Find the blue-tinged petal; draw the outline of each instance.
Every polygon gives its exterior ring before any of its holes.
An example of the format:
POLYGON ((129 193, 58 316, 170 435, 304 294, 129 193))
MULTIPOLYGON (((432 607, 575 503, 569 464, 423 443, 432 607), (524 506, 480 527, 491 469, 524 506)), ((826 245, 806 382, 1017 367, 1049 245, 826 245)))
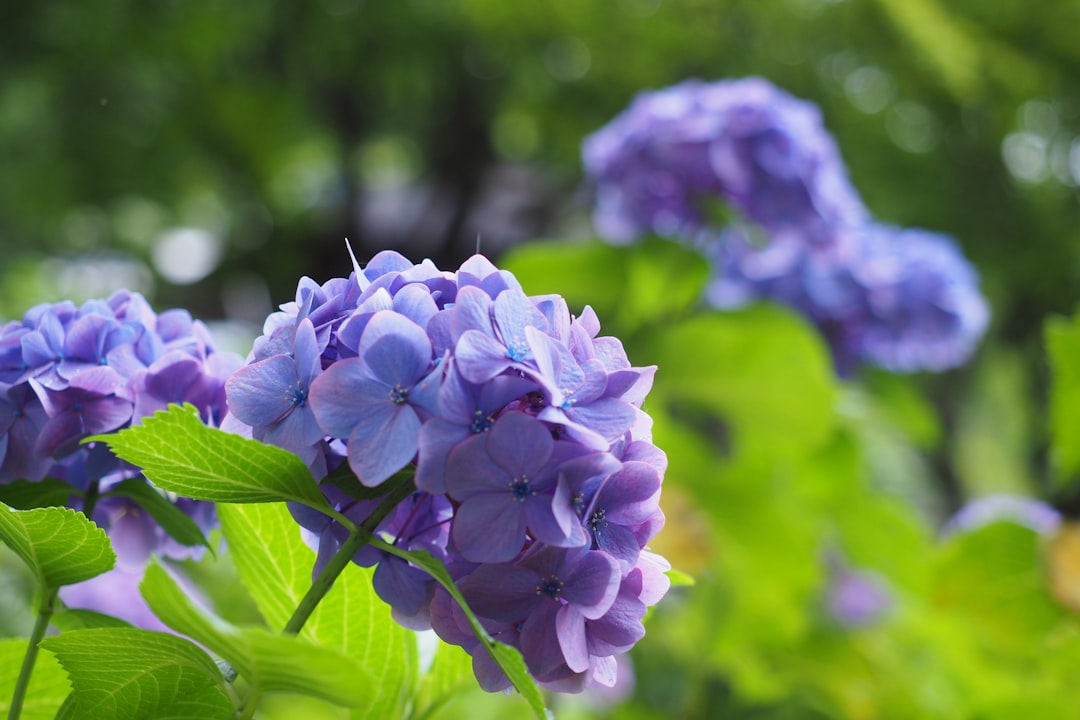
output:
POLYGON ((577 423, 599 434, 609 442, 613 442, 627 432, 633 424, 636 417, 634 408, 624 401, 614 398, 601 398, 588 404, 576 405, 566 410, 566 415, 572 422, 577 423))
POLYGON ((426 328, 431 318, 439 311, 428 287, 420 283, 411 283, 398 291, 394 296, 392 310, 408 318, 422 328, 426 328))
POLYGON ((493 308, 496 332, 512 353, 521 354, 513 359, 524 359, 528 349, 528 343, 524 331, 526 327, 535 327, 542 331, 547 329, 547 320, 522 290, 510 289, 499 294, 494 301, 493 308))
POLYGON ((493 462, 514 478, 520 475, 537 476, 552 454, 554 443, 549 430, 543 423, 522 412, 511 412, 503 415, 497 420, 487 434, 487 451, 493 462))
POLYGON ((180 403, 185 399, 188 390, 202 375, 202 364, 195 358, 182 352, 172 351, 156 361, 145 375, 145 389, 156 398, 167 403, 171 402, 180 403))
POLYGON ((132 402, 123 397, 107 396, 90 401, 84 414, 84 423, 87 434, 98 434, 110 432, 119 428, 131 419, 133 408, 132 402))
POLYGON ((453 352, 458 370, 465 379, 476 384, 484 383, 498 375, 508 368, 518 366, 507 357, 507 348, 491 336, 476 330, 467 330, 459 338, 453 352))
POLYGON ((50 418, 41 429, 34 446, 34 454, 41 456, 59 456, 76 448, 78 440, 86 434, 81 415, 73 412, 62 412, 50 418))
POLYGON ((360 354, 373 376, 393 387, 411 388, 430 369, 432 361, 432 350, 430 342, 422 328, 404 316, 392 311, 382 311, 375 314, 369 322, 361 339, 360 354))
POLYGON ((305 318, 297 325, 293 348, 293 357, 295 364, 295 374, 302 387, 306 390, 314 378, 322 372, 321 357, 321 349, 315 333, 315 329, 310 319, 305 318))
POLYGON ((582 536, 573 534, 573 525, 568 529, 555 517, 552 506, 553 500, 552 495, 542 494, 537 494, 526 498, 524 503, 526 522, 531 533, 536 539, 553 546, 571 547, 582 543, 576 542, 582 536))
POLYGON ((463 501, 475 494, 508 491, 508 487, 514 476, 492 463, 487 451, 488 434, 480 434, 467 438, 451 451, 446 461, 445 482, 447 492, 456 500, 463 501))
POLYGON ((418 447, 418 438, 421 423, 414 409, 406 404, 400 405, 387 404, 369 405, 368 412, 360 417, 348 438, 348 454, 350 466, 365 486, 372 487, 379 485, 410 462, 416 454, 418 447))
POLYGON ((416 615, 426 602, 430 584, 430 577, 420 570, 411 566, 402 559, 392 556, 384 556, 377 566, 372 579, 373 588, 379 597, 393 608, 407 615, 416 615))
POLYGON ((447 421, 441 418, 434 418, 421 427, 419 439, 419 454, 415 482, 418 489, 434 494, 447 493, 445 478, 448 456, 457 445, 472 435, 467 428, 447 421))
POLYGON ((254 427, 267 426, 279 421, 294 408, 292 391, 297 387, 296 365, 293 359, 286 355, 276 355, 241 368, 226 381, 225 387, 230 412, 242 421, 254 427))
POLYGON ((454 338, 458 339, 466 332, 472 330, 491 337, 493 333, 492 307, 493 301, 487 293, 476 287, 464 287, 459 289, 455 304, 452 311, 451 331, 454 338))
POLYGON ((454 518, 451 531, 454 543, 461 555, 471 562, 488 563, 508 562, 519 554, 526 540, 525 507, 508 492, 502 493, 486 493, 474 495, 460 505, 454 518))
POLYGON ((351 433, 353 428, 367 409, 367 405, 389 403, 389 389, 385 384, 371 379, 367 374, 363 362, 356 358, 341 359, 329 367, 312 382, 309 392, 308 401, 320 426, 327 435, 339 438, 347 438, 351 433))
POLYGON ((278 446, 300 455, 310 454, 305 451, 324 437, 324 433, 311 412, 307 409, 297 409, 287 415, 279 422, 267 428, 262 437, 263 442, 278 446))

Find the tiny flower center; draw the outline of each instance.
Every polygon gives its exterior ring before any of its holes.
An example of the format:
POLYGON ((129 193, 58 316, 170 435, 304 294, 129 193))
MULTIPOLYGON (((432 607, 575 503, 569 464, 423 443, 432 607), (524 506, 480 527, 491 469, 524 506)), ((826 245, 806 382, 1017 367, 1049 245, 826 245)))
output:
POLYGON ((527 358, 528 348, 526 344, 520 340, 514 340, 507 346, 506 357, 513 362, 519 362, 523 361, 527 358))
POLYGON ((581 514, 585 507, 585 498, 583 492, 577 492, 572 498, 572 505, 576 513, 581 514))
POLYGON ((595 536, 599 536, 607 526, 606 514, 605 509, 601 508, 594 511, 588 520, 588 524, 595 536))
POLYGON ((546 596, 552 599, 558 599, 564 584, 558 577, 553 575, 543 580, 536 587, 536 594, 539 596, 546 596))
POLYGON ((474 413, 474 416, 470 426, 471 433, 476 433, 485 432, 490 429, 493 424, 494 420, 491 416, 485 416, 481 410, 477 409, 474 413))
POLYGON ((396 384, 390 391, 389 395, 392 402, 398 405, 406 403, 408 401, 409 389, 396 384))
POLYGON ((524 475, 513 479, 509 484, 510 493, 513 499, 523 503, 527 497, 535 494, 530 485, 528 478, 524 475))
POLYGON ((80 402, 75 402, 72 406, 73 412, 79 413, 83 412, 84 408, 83 404, 80 402))
POLYGON ((308 393, 298 381, 294 386, 290 387, 286 392, 286 396, 290 404, 295 408, 299 408, 305 405, 308 393))

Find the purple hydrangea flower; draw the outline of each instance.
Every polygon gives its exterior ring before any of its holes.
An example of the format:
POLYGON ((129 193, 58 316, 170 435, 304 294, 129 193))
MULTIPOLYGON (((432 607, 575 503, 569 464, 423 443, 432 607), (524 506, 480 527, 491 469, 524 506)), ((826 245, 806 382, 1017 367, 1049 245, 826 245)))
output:
MULTIPOLYGON (((181 309, 156 314, 141 295, 121 290, 106 300, 91 300, 79 306, 66 302, 34 306, 20 320, 5 324, 0 335, 0 485, 17 480, 39 481, 48 476, 71 484, 75 508, 82 508, 83 493, 93 485, 99 498, 92 518, 109 533, 119 557, 118 568, 85 584, 65 588, 63 599, 70 605, 118 615, 148 627, 160 627, 138 609, 141 600, 135 587, 150 554, 181 560, 199 551, 179 544, 131 499, 111 492, 122 480, 140 477, 138 469, 120 462, 103 443, 79 444, 86 436, 119 430, 172 403, 193 403, 207 423, 216 424, 225 416, 224 380, 244 362, 238 355, 216 351, 208 328, 181 309)), ((217 524, 213 504, 172 498, 205 532, 217 524)))
POLYGON ((1058 529, 1063 521, 1061 513, 1048 503, 1033 498, 1008 495, 994 495, 970 501, 965 505, 946 522, 941 531, 943 537, 965 532, 969 532, 997 522, 1008 522, 1020 525, 1043 535, 1051 535, 1058 529))
MULTIPOLYGON (((364 521, 382 502, 358 485, 379 486, 401 470, 415 475, 415 491, 379 523, 375 534, 402 549, 426 551, 443 561, 474 603, 480 621, 494 637, 521 649, 532 674, 549 689, 578 692, 595 682, 614 683, 615 658, 643 637, 642 616, 667 592, 666 564, 646 548, 664 522, 657 500, 667 459, 651 442, 649 417, 641 410, 656 368, 633 368, 619 340, 599 335, 600 322, 588 307, 576 318, 560 296, 527 296, 514 277, 475 255, 455 273, 441 271, 428 261, 415 265, 396 253, 383 252, 362 268, 353 260, 353 274, 320 285, 303 278, 295 299, 269 318, 246 367, 227 383, 228 427, 289 449, 289 440, 266 430, 301 408, 283 400, 283 388, 303 386, 299 357, 312 370, 304 407, 320 429, 310 457, 301 454, 316 478, 347 465, 357 477, 352 493, 340 486, 341 476, 320 485, 329 503, 356 524, 364 521), (301 325, 313 327, 315 341, 302 353, 292 345, 301 325)), ((498 691, 509 684, 448 594, 417 566, 368 545, 352 558, 358 565, 375 566, 374 587, 399 622, 411 628, 433 628, 445 640, 470 651, 481 687, 498 691)), ((316 574, 343 544, 349 532, 334 519, 296 505, 290 509, 316 551, 316 574)))
POLYGON ((962 365, 973 353, 989 322, 989 309, 978 288, 978 275, 948 236, 927 231, 870 224, 848 231, 847 252, 821 251, 789 243, 775 243, 765 248, 754 248, 737 234, 729 232, 714 241, 698 239, 718 270, 707 292, 707 298, 715 307, 735 307, 757 299, 774 300, 793 307, 813 322, 827 339, 840 374, 849 374, 861 364, 872 364, 894 372, 939 371, 962 365))
POLYGON ((680 239, 699 249, 711 261, 713 274, 705 300, 715 308, 733 308, 762 298, 792 306, 815 324, 830 345, 839 375, 850 375, 864 363, 896 372, 941 371, 967 362, 986 328, 990 316, 976 274, 950 238, 923 230, 894 228, 874 223, 849 183, 836 145, 823 127, 818 109, 781 91, 760 78, 707 83, 691 80, 660 91, 640 94, 626 111, 583 142, 585 172, 596 188, 595 226, 602 237, 621 243, 650 232, 680 239), (738 216, 733 220, 719 220, 719 213, 709 213, 709 205, 723 204, 738 216))
POLYGON ((708 83, 693 79, 658 91, 639 93, 628 109, 584 141, 582 150, 586 174, 596 187, 595 225, 602 236, 621 243, 650 232, 665 235, 689 234, 709 225, 708 201, 721 199, 775 237, 794 237, 813 245, 833 245, 837 227, 861 223, 867 213, 849 182, 833 138, 824 129, 818 107, 783 92, 760 77, 708 83))
POLYGON ((841 627, 848 629, 862 628, 875 624, 890 610, 893 604, 893 599, 885 580, 875 573, 853 569, 834 557, 829 559, 827 584, 825 594, 825 606, 830 618, 841 627))

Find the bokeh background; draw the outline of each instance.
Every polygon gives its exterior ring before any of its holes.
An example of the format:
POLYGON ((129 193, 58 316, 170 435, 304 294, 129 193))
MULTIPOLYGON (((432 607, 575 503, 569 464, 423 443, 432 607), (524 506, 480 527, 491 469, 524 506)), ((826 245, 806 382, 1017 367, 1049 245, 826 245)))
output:
MULTIPOLYGON (((594 699, 564 703, 563 714, 693 718, 1073 717, 1068 678, 1080 670, 1079 631, 1066 602, 1072 547, 1060 538, 1009 526, 964 542, 937 539, 945 519, 973 498, 1004 493, 1048 500, 1064 512, 1080 507, 1080 497, 1055 468, 1048 414, 1050 375, 1044 343, 1044 318, 1071 314, 1080 294, 1080 4, 1075 0, 551 0, 541 3, 464 0, 330 0, 228 3, 217 0, 63 0, 47 3, 6 3, 0 13, 0 319, 18 318, 37 301, 104 297, 122 286, 143 292, 158 309, 182 305, 212 324, 226 346, 245 354, 268 312, 291 298, 301 274, 321 281, 350 272, 345 237, 361 261, 387 247, 452 270, 479 247, 490 258, 506 257, 532 292, 563 292, 578 306, 591 301, 608 331, 628 333, 632 361, 678 361, 673 338, 618 314, 620 294, 635 291, 616 271, 583 278, 537 240, 591 238, 591 190, 582 179, 580 141, 620 112, 637 93, 694 77, 709 80, 757 75, 820 106, 856 187, 878 220, 950 233, 979 271, 994 319, 972 363, 941 375, 895 376, 871 371, 853 380, 836 381, 811 327, 777 309, 755 308, 740 314, 738 341, 767 348, 750 371, 717 351, 715 383, 726 368, 738 389, 708 412, 679 400, 690 391, 658 381, 657 440, 673 457, 664 502, 670 524, 657 546, 697 583, 671 592, 634 657, 637 683, 620 705, 594 699), (891 609, 868 626, 842 627, 824 610, 839 557, 876 577, 891 609), (728 442, 729 427, 755 438, 752 449, 728 442)), ((473 693, 443 711, 503 716, 512 700, 473 693)))

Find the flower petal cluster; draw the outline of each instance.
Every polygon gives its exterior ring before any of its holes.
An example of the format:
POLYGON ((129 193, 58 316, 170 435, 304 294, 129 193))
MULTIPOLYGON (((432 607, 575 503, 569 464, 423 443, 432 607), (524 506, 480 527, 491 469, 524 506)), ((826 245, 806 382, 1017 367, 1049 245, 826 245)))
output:
POLYGON ((777 242, 764 249, 753 248, 738 231, 727 231, 718 239, 698 238, 697 242, 717 270, 705 294, 713 307, 736 307, 758 298, 768 298, 798 310, 818 327, 830 347, 838 372, 847 376, 864 362, 894 372, 943 371, 963 364, 972 356, 991 319, 988 306, 978 287, 979 277, 950 236, 914 228, 902 228, 872 223, 847 231, 844 252, 824 252, 777 242))
MULTIPOLYGON (((527 296, 515 278, 477 254, 454 272, 441 271, 428 260, 417 265, 388 250, 351 274, 320 285, 306 278, 300 281, 295 299, 268 318, 248 362, 225 383, 230 413, 227 425, 297 453, 319 479, 346 463, 362 485, 375 489, 403 470, 414 473, 416 490, 376 527, 377 535, 403 549, 427 551, 446 564, 468 602, 490 633, 521 650, 531 674, 550 688, 576 692, 595 682, 610 686, 615 682, 615 658, 643 637, 642 617, 668 589, 667 562, 646 548, 664 522, 658 499, 667 458, 651 442, 651 421, 640 408, 656 369, 633 367, 617 339, 599 336, 600 324, 589 307, 575 318, 559 295, 527 296)), ((411 628, 429 628, 473 654, 475 671, 485 689, 500 690, 510 684, 476 639, 460 607, 425 572, 370 545, 352 559, 360 565, 375 566, 374 587, 399 622, 411 628)), ((318 552, 316 573, 348 537, 344 526, 306 507, 291 510, 318 552)), ((369 517, 381 500, 327 481, 321 487, 331 505, 358 524, 369 517)))
POLYGON ((989 322, 989 309, 979 290, 977 274, 950 237, 929 231, 891 227, 874 221, 851 186, 835 143, 822 125, 820 111, 812 104, 795 98, 757 77, 709 83, 694 80, 638 96, 627 110, 583 142, 584 169, 596 188, 595 226, 601 235, 614 242, 624 242, 647 232, 678 238, 700 250, 713 266, 705 300, 715 308, 733 308, 762 298, 789 305, 811 320, 827 339, 839 374, 848 375, 865 363, 895 372, 940 371, 963 364, 971 357, 989 322), (713 209, 722 202, 736 219, 719 219, 713 209))
MULTIPOLYGON (((151 552, 181 560, 194 551, 177 543, 136 503, 127 497, 106 494, 120 481, 140 476, 138 470, 121 462, 102 444, 79 445, 86 436, 122 430, 174 402, 195 404, 205 422, 216 426, 225 415, 224 380, 244 362, 238 354, 216 351, 209 328, 181 308, 156 313, 140 294, 123 290, 106 299, 90 300, 78 306, 68 301, 38 305, 28 311, 21 321, 10 321, 0 329, 0 485, 19 480, 40 481, 49 476, 73 485, 73 505, 81 508, 81 493, 93 485, 100 495, 92 519, 109 533, 121 569, 97 578, 93 584, 66 586, 62 596, 65 602, 141 621, 143 615, 126 613, 129 604, 141 602, 128 591, 136 584, 127 576, 140 576, 151 552)), ((179 498, 177 505, 206 531, 217 524, 213 504, 179 498)))
POLYGON ((1053 535, 1063 523, 1062 514, 1050 504, 1030 497, 1002 494, 988 496, 972 500, 959 509, 943 526, 941 532, 942 537, 974 531, 985 526, 1000 522, 1008 522, 1028 528, 1041 535, 1053 535))
POLYGON ((596 185, 595 225, 602 235, 621 243, 644 234, 685 235, 710 225, 706 202, 720 198, 775 238, 789 238, 816 246, 834 245, 837 228, 861 223, 868 214, 848 179, 835 142, 823 126, 820 111, 814 104, 795 98, 760 77, 709 83, 693 79, 657 91, 640 93, 623 113, 584 140, 582 151, 587 174, 596 185))

